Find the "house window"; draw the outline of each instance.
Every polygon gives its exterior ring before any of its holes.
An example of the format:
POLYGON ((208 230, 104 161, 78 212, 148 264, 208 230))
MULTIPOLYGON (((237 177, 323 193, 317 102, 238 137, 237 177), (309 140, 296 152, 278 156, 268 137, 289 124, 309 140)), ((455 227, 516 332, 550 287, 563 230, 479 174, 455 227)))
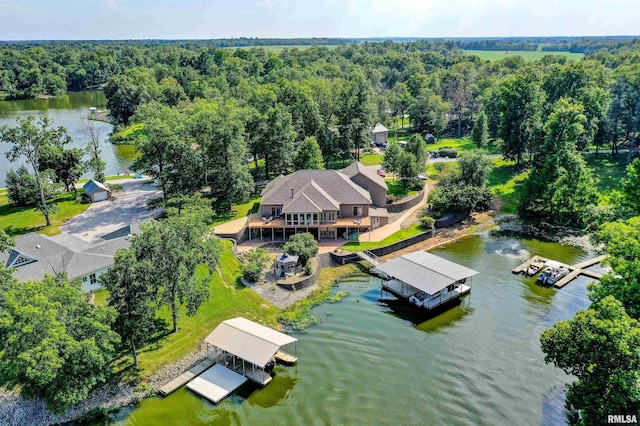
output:
POLYGON ((88 279, 86 276, 82 278, 82 282, 85 283, 86 283, 88 279))
POLYGON ((335 212, 324 212, 320 214, 320 222, 323 223, 331 222, 335 222, 335 212))
POLYGON ((281 213, 281 208, 279 207, 272 207, 271 210, 271 215, 275 217, 279 217, 281 213))
POLYGON ((354 206, 353 209, 353 216, 360 217, 358 216, 362 216, 362 206, 354 206))
POLYGON ((91 285, 96 284, 97 280, 96 278, 96 274, 91 274, 89 277, 91 285))

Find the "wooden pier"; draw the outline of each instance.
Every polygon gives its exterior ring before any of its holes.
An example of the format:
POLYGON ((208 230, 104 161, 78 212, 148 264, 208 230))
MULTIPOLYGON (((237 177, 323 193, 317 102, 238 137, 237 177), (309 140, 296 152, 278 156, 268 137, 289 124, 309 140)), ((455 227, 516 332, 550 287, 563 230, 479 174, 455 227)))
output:
MULTIPOLYGON (((570 273, 555 283, 553 287, 561 288, 579 276, 584 275, 596 279, 601 279, 604 274, 593 271, 586 270, 585 268, 598 264, 607 258, 607 255, 602 255, 573 265, 569 265, 557 262, 570 271, 570 273)), ((512 272, 516 274, 525 273, 531 264, 539 262, 546 263, 549 259, 536 255, 513 269, 512 272)))
POLYGON ((175 379, 166 384, 159 389, 158 393, 163 396, 166 396, 172 393, 202 373, 213 365, 215 361, 211 359, 205 359, 191 368, 175 379))

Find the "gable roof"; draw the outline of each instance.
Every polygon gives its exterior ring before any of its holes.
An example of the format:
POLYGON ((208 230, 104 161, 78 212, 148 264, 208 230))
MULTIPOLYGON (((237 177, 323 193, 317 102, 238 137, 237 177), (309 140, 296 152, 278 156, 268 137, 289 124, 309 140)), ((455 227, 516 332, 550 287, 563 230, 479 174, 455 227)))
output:
POLYGON ((458 281, 472 276, 479 273, 466 267, 439 257, 424 251, 418 251, 412 253, 406 254, 379 265, 375 269, 406 283, 415 288, 423 291, 429 294, 433 294, 458 281))
POLYGON ((359 162, 356 161, 344 169, 339 171, 352 179, 356 176, 360 175, 365 177, 378 187, 382 188, 386 191, 388 188, 386 183, 383 177, 379 176, 372 168, 365 166, 359 162))
POLYGON ((130 246, 130 242, 125 238, 118 239, 97 244, 90 244, 70 234, 61 234, 54 237, 32 233, 15 238, 14 249, 9 253, 0 253, 0 262, 4 263, 6 267, 12 267, 13 276, 20 281, 38 281, 43 279, 45 274, 56 275, 63 273, 67 273, 70 279, 81 277, 111 266, 114 262, 113 257, 116 251, 121 248, 126 248, 130 246), (17 266, 16 261, 21 258, 33 260, 17 266))
POLYGON ((206 343, 213 345, 248 361, 263 368, 275 354, 281 346, 297 341, 297 339, 249 320, 242 317, 238 317, 221 322, 205 339, 206 343))
POLYGON ((376 123, 375 127, 373 129, 373 133, 378 133, 387 132, 390 130, 380 123, 376 123))
POLYGON ((322 212, 322 208, 321 208, 315 203, 311 199, 308 195, 301 191, 287 201, 283 204, 282 211, 284 213, 303 213, 307 212, 309 213, 318 212, 318 213, 322 212))
POLYGON ((335 202, 341 204, 371 204, 372 200, 368 191, 355 183, 347 176, 335 170, 300 170, 285 176, 279 176, 268 184, 262 192, 262 205, 284 205, 291 197, 291 189, 293 188, 294 196, 304 188, 307 196, 318 206, 331 205, 335 207, 335 202), (316 185, 308 185, 312 180, 316 185))
POLYGON ((83 185, 83 188, 86 193, 90 195, 97 192, 105 192, 103 191, 109 192, 109 189, 103 184, 99 182, 92 179, 91 179, 83 185))

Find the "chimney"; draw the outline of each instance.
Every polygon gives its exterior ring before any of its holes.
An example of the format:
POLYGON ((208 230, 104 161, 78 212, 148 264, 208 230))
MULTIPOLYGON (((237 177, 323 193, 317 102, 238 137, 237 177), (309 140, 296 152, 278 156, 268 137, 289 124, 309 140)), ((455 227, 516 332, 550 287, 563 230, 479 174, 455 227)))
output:
POLYGON ((290 198, 293 199, 294 195, 294 189, 295 188, 291 187, 291 194, 290 198))

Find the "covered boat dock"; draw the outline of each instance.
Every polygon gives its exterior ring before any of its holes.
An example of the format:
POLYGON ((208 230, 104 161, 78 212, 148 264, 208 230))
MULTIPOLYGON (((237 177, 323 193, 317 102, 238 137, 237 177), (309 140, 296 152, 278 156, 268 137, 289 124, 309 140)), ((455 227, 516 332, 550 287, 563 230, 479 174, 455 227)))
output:
POLYGON ((209 358, 214 361, 215 365, 190 382, 187 387, 195 392, 216 403, 232 392, 248 380, 252 381, 262 386, 267 385, 272 379, 270 372, 278 357, 289 363, 295 363, 298 358, 281 350, 281 347, 297 342, 295 338, 244 318, 239 317, 221 322, 205 340, 209 350, 209 358))
POLYGON ((479 272, 473 270, 424 251, 411 252, 376 266, 373 271, 382 276, 382 291, 389 293, 401 300, 407 301, 411 304, 427 310, 431 310, 458 299, 471 291, 471 278, 479 272))

